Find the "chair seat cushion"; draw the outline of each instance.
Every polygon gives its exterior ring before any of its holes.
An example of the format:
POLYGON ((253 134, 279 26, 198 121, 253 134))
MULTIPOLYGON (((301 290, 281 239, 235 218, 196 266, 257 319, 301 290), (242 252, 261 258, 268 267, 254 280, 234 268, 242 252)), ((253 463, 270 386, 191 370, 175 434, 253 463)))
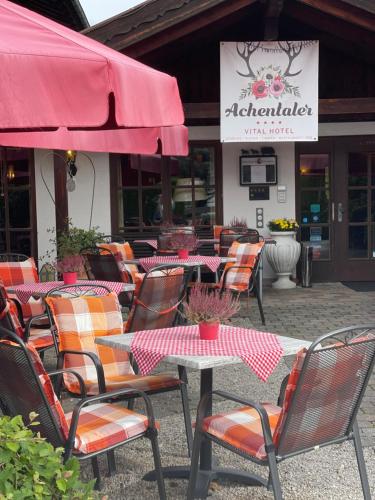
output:
MULTIPOLYGON (((258 413, 254 408, 243 406, 227 412, 220 413, 204 419, 202 430, 249 455, 253 456, 260 460, 264 460, 267 456, 265 450, 261 421, 258 413)), ((268 414, 271 432, 273 435, 282 408, 268 403, 264 403, 263 406, 268 414)))
POLYGON ((32 345, 35 349, 40 349, 54 346, 54 341, 52 333, 49 329, 41 328, 31 328, 28 343, 32 345))
MULTIPOLYGON (((131 438, 145 433, 148 427, 148 420, 146 416, 134 412, 123 407, 118 404, 112 404, 101 403, 92 405, 83 408, 80 414, 77 429, 75 443, 75 452, 86 454, 96 452, 121 443, 131 438)), ((66 415, 69 426, 72 416, 72 412, 66 415)))
MULTIPOLYGON (((179 386, 182 382, 180 380, 167 374, 162 374, 146 376, 130 374, 129 375, 115 376, 111 376, 105 377, 107 391, 125 388, 132 388, 146 392, 155 391, 159 391, 161 390, 179 386)), ((97 395, 99 391, 97 380, 85 380, 86 391, 88 395, 97 395)))

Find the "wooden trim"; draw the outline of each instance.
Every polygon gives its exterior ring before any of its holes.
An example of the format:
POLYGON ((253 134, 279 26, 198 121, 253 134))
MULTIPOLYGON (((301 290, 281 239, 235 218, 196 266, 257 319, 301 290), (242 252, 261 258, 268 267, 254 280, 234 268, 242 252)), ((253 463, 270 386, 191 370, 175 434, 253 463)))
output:
POLYGON ((121 154, 109 154, 110 181, 110 202, 111 224, 111 234, 117 234, 119 229, 118 198, 118 184, 119 172, 121 165, 121 154))
POLYGON ((354 24, 370 31, 375 31, 375 16, 369 12, 355 7, 341 1, 333 0, 297 0, 301 3, 324 12, 330 15, 349 23, 354 24))
MULTIPOLYGON (((375 97, 370 97, 368 98, 349 98, 327 99, 319 99, 319 115, 331 115, 362 114, 375 113, 375 97)), ((216 102, 206 102, 204 103, 183 103, 186 120, 203 119, 220 119, 220 103, 216 102)))
POLYGON ((33 257, 37 260, 38 253, 37 224, 36 194, 35 187, 35 153, 34 149, 29 149, 29 161, 30 183, 30 212, 31 234, 31 253, 33 257))
MULTIPOLYGON (((173 20, 174 26, 165 26, 171 20, 161 18, 160 22, 153 23, 149 28, 131 35, 127 34, 113 43, 105 43, 119 51, 123 51, 130 57, 137 59, 161 47, 208 26, 219 20, 248 7, 256 2, 256 0, 234 0, 225 2, 221 5, 217 5, 203 12, 192 13, 190 18, 188 12, 184 11, 177 14, 173 20)), ((111 37, 113 40, 113 35, 111 32, 111 37)), ((109 31, 112 28, 108 26, 109 31)))
POLYGON ((68 197, 66 185, 67 179, 66 163, 63 157, 61 151, 54 151, 53 161, 54 165, 55 200, 56 233, 66 230, 68 226, 68 219, 69 215, 68 206, 68 197))

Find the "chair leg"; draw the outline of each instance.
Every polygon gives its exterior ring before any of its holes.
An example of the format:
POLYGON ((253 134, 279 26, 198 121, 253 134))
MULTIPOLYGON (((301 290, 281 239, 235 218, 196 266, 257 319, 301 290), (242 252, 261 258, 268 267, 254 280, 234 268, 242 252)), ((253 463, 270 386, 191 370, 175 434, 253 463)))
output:
POLYGON ((281 486, 278 471, 277 464, 275 456, 275 452, 274 451, 268 453, 269 472, 269 479, 268 483, 271 483, 275 500, 282 500, 283 497, 282 494, 281 486))
POLYGON ((264 325, 266 324, 265 319, 263 308, 262 301, 258 292, 258 289, 254 282, 254 291, 257 301, 260 314, 262 323, 264 325))
POLYGON ((151 441, 154 460, 155 470, 157 480, 159 496, 160 500, 166 500, 166 496, 165 485, 161 465, 161 461, 156 429, 149 429, 148 437, 149 437, 151 441))
POLYGON ((358 426, 357 422, 355 420, 353 428, 353 439, 355 448, 358 467, 362 486, 363 494, 365 500, 371 500, 371 496, 367 473, 364 458, 362 445, 359 433, 358 426))
POLYGON ((107 452, 108 473, 108 476, 111 477, 112 475, 116 474, 117 470, 115 458, 115 454, 114 450, 111 450, 107 452))
POLYGON ((200 452, 202 441, 204 437, 200 431, 196 430, 194 436, 193 448, 192 452, 190 474, 187 495, 187 500, 191 500, 195 499, 194 494, 197 481, 199 462, 200 452))
POLYGON ((187 377, 186 368, 182 366, 178 366, 179 377, 184 383, 180 387, 182 403, 184 419, 186 435, 188 451, 188 455, 190 458, 193 444, 192 423, 188 398, 187 385, 187 377))
POLYGON ((99 466, 98 462, 98 458, 96 456, 91 459, 93 474, 96 480, 95 484, 95 488, 96 490, 100 490, 102 485, 101 484, 101 479, 99 466))

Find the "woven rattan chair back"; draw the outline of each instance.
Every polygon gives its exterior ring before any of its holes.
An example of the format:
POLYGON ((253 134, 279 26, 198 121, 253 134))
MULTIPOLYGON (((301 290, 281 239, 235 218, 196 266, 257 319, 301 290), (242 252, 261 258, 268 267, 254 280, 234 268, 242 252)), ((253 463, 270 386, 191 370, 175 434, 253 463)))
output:
POLYGON ((181 234, 192 235, 196 237, 196 232, 193 227, 185 226, 176 226, 174 227, 169 227, 161 231, 157 238, 158 244, 158 252, 163 253, 168 253, 173 254, 177 252, 171 247, 171 240, 174 234, 178 233, 181 234))
POLYGON ((57 422, 51 411, 40 382, 39 377, 35 371, 32 360, 23 342, 15 334, 10 331, 0 327, 0 392, 1 406, 4 413, 12 417, 21 415, 26 424, 29 420, 29 415, 32 411, 38 414, 37 420, 40 425, 33 427, 33 431, 38 432, 50 442, 55 447, 63 446, 65 440, 61 433, 57 422), (10 339, 11 343, 5 341, 10 339))
POLYGON ((230 228, 223 228, 220 233, 219 252, 219 256, 227 257, 229 249, 234 241, 243 236, 248 232, 247 228, 241 227, 236 228, 232 227, 230 228))
POLYGON ((263 238, 256 229, 248 229, 246 233, 238 238, 237 239, 238 242, 243 243, 249 243, 254 244, 260 242, 258 241, 263 241, 263 238))
MULTIPOLYGON (((81 252, 84 262, 85 270, 90 280, 108 281, 123 282, 123 276, 119 269, 118 263, 114 255, 109 250, 99 247, 85 248, 81 252)), ((131 276, 129 281, 132 281, 131 276)))
POLYGON ((30 258, 28 256, 24 254, 12 253, 0 253, 0 262, 22 262, 28 259, 30 258))
POLYGON ((193 267, 183 266, 172 266, 160 266, 147 273, 144 278, 138 295, 135 299, 129 317, 127 329, 128 332, 173 327, 179 316, 179 306, 186 295, 187 287, 193 271, 193 267))
POLYGON ((375 336, 371 335, 368 328, 358 327, 354 330, 349 328, 330 334, 329 338, 338 339, 336 344, 332 347, 320 348, 318 344, 314 343, 307 352, 290 405, 280 437, 278 449, 278 455, 285 456, 341 440, 351 432, 358 409, 375 361, 375 336), (344 341, 339 340, 341 332, 347 337, 344 341))

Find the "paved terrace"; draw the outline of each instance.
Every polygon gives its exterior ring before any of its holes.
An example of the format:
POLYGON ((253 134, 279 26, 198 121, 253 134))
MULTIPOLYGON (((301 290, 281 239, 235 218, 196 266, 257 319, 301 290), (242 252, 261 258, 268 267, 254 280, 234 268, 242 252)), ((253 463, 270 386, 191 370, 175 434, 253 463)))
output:
MULTIPOLYGON (((339 283, 335 284, 314 284, 313 288, 278 291, 266 288, 264 298, 264 305, 267 324, 265 330, 285 335, 311 340, 328 331, 358 323, 375 322, 375 292, 356 292, 339 283)), ((362 498, 354 451, 350 443, 320 450, 283 462, 280 467, 281 480, 285 499, 302 500, 349 498, 353 500, 362 498)), ((152 468, 152 455, 148 441, 139 440, 116 452, 119 474, 111 478, 105 478, 103 491, 112 499, 150 499, 157 498, 156 484, 142 481, 141 476, 152 468)), ((188 464, 180 399, 177 392, 153 396, 155 412, 161 426, 159 439, 163 465, 188 464)), ((214 371, 214 387, 229 391, 261 401, 276 401, 281 380, 288 371, 289 361, 282 361, 267 383, 263 383, 243 364, 225 367, 214 371)), ((373 375, 360 411, 359 421, 372 493, 375 498, 375 375, 373 375)), ((211 493, 213 499, 270 499, 274 496, 263 488, 253 488, 214 483, 211 493)), ((262 329, 255 299, 250 299, 250 308, 245 298, 240 314, 233 319, 233 323, 262 329)), ((257 467, 216 446, 216 453, 222 465, 242 467, 266 475, 266 469, 257 467)), ((187 482, 166 480, 168 499, 183 499, 186 494, 187 482)), ((199 373, 191 371, 189 375, 189 391, 191 408, 194 415, 199 396, 199 373)), ((90 467, 83 464, 83 472, 86 477, 92 477, 90 467)), ((222 410, 228 407, 228 403, 218 402, 214 408, 222 410)), ((171 365, 164 365, 161 369, 170 371, 171 365)), ((105 461, 101 461, 104 475, 106 470, 105 461)), ((139 402, 136 408, 141 409, 139 402)))

